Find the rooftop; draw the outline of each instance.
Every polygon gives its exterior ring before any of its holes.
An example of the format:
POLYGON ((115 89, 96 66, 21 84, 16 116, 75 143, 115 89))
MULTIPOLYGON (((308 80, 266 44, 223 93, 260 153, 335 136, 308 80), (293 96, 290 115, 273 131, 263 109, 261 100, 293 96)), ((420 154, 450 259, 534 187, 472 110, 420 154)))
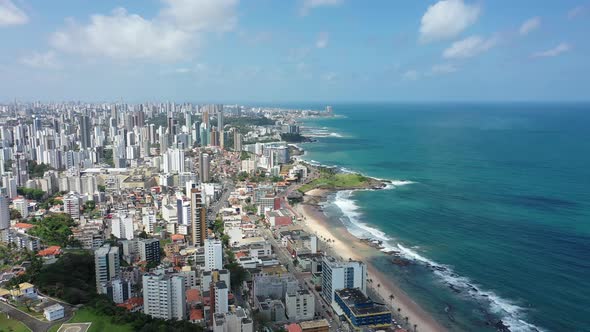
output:
POLYGON ((353 313, 355 316, 364 315, 376 314, 389 312, 386 306, 379 304, 375 303, 371 300, 357 288, 348 288, 346 289, 336 290, 335 293, 345 304, 353 313))

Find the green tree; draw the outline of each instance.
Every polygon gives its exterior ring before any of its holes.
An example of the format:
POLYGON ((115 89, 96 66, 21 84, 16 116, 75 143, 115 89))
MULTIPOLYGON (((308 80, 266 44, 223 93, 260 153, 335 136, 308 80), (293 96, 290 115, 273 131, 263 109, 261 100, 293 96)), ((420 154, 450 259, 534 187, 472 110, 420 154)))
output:
POLYGON ((72 240, 71 238, 72 234, 71 227, 76 225, 73 219, 68 214, 60 213, 58 214, 52 214, 35 223, 33 228, 29 232, 29 234, 39 237, 45 244, 52 245, 58 245, 64 247, 68 246, 72 240))
POLYGON ((10 211, 10 219, 13 220, 18 219, 18 220, 22 219, 22 215, 21 215, 20 211, 19 211, 15 209, 11 208, 10 211))

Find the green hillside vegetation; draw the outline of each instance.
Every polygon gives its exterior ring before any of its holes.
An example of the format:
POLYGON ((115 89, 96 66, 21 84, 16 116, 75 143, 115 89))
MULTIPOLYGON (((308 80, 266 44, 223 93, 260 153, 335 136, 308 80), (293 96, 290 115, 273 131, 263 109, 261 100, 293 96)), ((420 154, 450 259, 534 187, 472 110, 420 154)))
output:
POLYGON ((334 173, 327 171, 320 171, 320 177, 307 184, 300 187, 299 191, 304 193, 313 189, 324 189, 335 190, 346 189, 363 188, 369 186, 372 181, 370 178, 358 174, 344 173, 334 173))

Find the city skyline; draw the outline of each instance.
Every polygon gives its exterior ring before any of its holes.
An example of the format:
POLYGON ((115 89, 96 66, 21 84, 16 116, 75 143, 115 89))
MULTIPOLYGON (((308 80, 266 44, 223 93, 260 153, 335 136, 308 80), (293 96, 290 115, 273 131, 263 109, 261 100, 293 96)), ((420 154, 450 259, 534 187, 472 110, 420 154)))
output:
POLYGON ((441 101, 502 101, 587 100, 584 89, 590 83, 588 58, 589 48, 584 35, 590 26, 590 3, 583 1, 542 2, 522 1, 517 7, 506 1, 453 0, 420 2, 373 2, 370 7, 359 1, 345 0, 259 1, 192 1, 166 0, 137 3, 112 1, 67 3, 63 1, 3 0, 0 4, 0 37, 4 42, 0 62, 0 102, 81 100, 138 102, 160 100, 245 103, 252 102, 441 101))

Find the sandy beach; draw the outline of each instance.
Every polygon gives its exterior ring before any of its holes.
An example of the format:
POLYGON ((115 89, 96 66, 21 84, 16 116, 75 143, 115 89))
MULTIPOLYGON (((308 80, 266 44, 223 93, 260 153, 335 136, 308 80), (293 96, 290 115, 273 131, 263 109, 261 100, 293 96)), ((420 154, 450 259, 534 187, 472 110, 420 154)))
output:
POLYGON ((311 233, 317 234, 319 239, 332 239, 329 243, 329 253, 345 260, 350 259, 363 261, 367 264, 368 278, 374 280, 368 286, 373 288, 382 298, 387 305, 391 306, 389 299, 390 293, 395 296, 393 303, 395 313, 401 307, 401 317, 409 317, 409 325, 413 327, 417 323, 417 331, 424 332, 430 332, 447 331, 430 314, 425 311, 405 293, 389 278, 378 271, 368 258, 380 254, 379 250, 371 246, 352 235, 342 224, 329 221, 323 212, 318 209, 317 203, 326 197, 329 192, 324 190, 315 189, 308 192, 305 197, 305 202, 297 205, 295 209, 304 217, 305 225, 311 233), (382 287, 375 287, 378 283, 382 287))

